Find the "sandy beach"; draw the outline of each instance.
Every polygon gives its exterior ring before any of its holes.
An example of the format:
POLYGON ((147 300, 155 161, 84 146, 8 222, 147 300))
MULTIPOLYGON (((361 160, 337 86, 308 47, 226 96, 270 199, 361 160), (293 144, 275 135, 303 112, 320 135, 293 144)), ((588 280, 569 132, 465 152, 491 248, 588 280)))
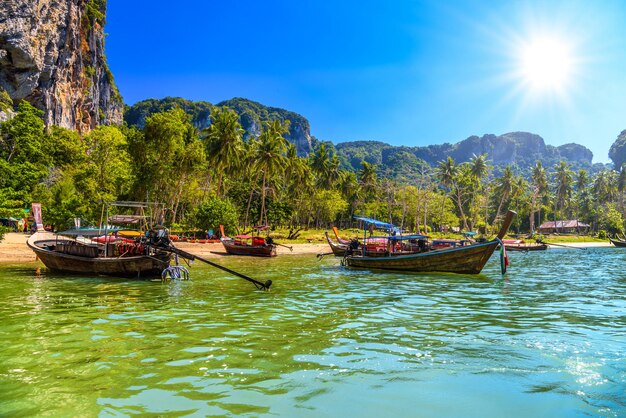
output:
MULTIPOLYGON (((30 262, 35 261, 35 254, 27 247, 26 241, 30 235, 19 233, 8 233, 0 243, 0 263, 9 263, 30 262)), ((221 257, 226 256, 223 246, 219 243, 204 244, 196 243, 182 243, 176 243, 176 247, 202 257, 221 257)), ((321 253, 326 253, 330 251, 329 246, 325 243, 292 244, 288 244, 294 249, 291 251, 287 248, 280 246, 276 249, 279 255, 291 255, 308 254, 315 255, 321 253)), ((576 248, 611 247, 612 243, 608 242, 591 242, 559 243, 555 248, 569 247, 576 248)))
MULTIPOLYGON (((4 238, 0 243, 0 263, 9 263, 32 262, 36 260, 35 255, 28 247, 26 242, 30 235, 19 233, 7 233, 4 238)), ((181 243, 174 244, 179 248, 202 257, 225 257, 224 248, 221 243, 202 244, 198 243, 181 243)), ((293 244, 287 244, 293 248, 293 251, 281 246, 277 247, 277 251, 279 255, 288 255, 309 254, 314 255, 321 253, 329 252, 330 248, 327 243, 293 244)))

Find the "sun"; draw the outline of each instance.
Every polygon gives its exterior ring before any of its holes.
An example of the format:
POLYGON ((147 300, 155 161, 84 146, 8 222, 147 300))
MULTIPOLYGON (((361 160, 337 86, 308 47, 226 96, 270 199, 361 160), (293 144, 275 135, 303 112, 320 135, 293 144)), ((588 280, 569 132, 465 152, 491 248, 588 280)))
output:
POLYGON ((570 46, 564 41, 556 38, 544 37, 539 37, 523 43, 519 53, 520 67, 520 72, 523 79, 529 86, 535 90, 548 90, 561 91, 569 84, 573 69, 573 65, 572 52, 570 46))

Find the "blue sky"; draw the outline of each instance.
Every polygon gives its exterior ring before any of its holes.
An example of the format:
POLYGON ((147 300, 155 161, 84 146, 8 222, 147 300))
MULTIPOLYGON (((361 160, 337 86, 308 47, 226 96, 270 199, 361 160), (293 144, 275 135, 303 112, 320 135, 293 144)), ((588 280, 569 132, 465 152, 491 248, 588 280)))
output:
POLYGON ((626 125, 626 3, 618 0, 558 1, 271 1, 136 1, 108 0, 106 54, 118 86, 127 105, 149 98, 176 96, 215 103, 234 97, 244 97, 269 105, 298 112, 310 120, 312 136, 335 142, 374 139, 396 145, 418 146, 459 141, 473 135, 526 131, 538 134, 553 146, 575 141, 593 150, 595 162, 608 162, 608 149, 626 125), (539 70, 528 70, 534 51, 547 45, 559 45, 540 56, 539 70), (563 57, 564 66, 554 70, 543 68, 555 56, 563 57))

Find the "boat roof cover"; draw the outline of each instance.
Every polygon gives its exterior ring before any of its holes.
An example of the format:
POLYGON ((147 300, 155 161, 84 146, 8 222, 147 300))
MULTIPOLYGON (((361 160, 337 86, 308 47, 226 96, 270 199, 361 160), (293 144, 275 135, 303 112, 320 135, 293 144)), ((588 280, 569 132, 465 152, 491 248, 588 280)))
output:
MULTIPOLYGON (((78 229, 71 229, 64 231, 58 232, 57 235, 69 236, 74 237, 78 236, 91 237, 99 236, 104 234, 105 230, 98 228, 80 228, 78 229)), ((106 232, 114 232, 118 231, 118 229, 107 229, 106 232)))
POLYGON ((137 215, 113 215, 108 218, 109 223, 126 224, 136 224, 140 222, 141 220, 146 218, 145 216, 137 215))
POLYGON ((367 224, 371 224, 377 227, 390 229, 395 227, 395 225, 377 220, 372 218, 360 217, 354 216, 355 219, 362 221, 367 224))
POLYGON ((393 236, 393 235, 388 237, 389 240, 394 241, 406 240, 417 239, 425 239, 429 238, 428 236, 424 235, 416 234, 412 234, 414 235, 402 235, 404 236, 397 235, 393 236))

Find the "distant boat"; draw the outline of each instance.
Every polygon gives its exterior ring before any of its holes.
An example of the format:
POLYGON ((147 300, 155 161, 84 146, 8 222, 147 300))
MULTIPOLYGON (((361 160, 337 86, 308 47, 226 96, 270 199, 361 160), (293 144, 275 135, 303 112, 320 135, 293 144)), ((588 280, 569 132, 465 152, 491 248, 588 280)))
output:
POLYGON ((498 246, 505 235, 516 213, 510 210, 506 216, 503 224, 496 238, 490 241, 469 245, 433 250, 426 248, 422 251, 415 253, 383 257, 371 257, 355 253, 344 258, 345 264, 349 267, 379 270, 388 270, 404 272, 445 272, 467 274, 479 274, 484 266, 498 246))
POLYGON ((265 257, 273 257, 277 256, 276 246, 271 237, 264 238, 259 236, 239 235, 232 237, 227 236, 224 231, 223 225, 220 225, 220 229, 222 236, 220 239, 227 253, 233 255, 239 255, 265 257))
POLYGON ((610 242, 617 247, 626 247, 626 240, 620 240, 619 238, 615 239, 609 237, 610 242))
POLYGON ((522 240, 502 240, 506 250, 509 251, 520 251, 524 252, 531 251, 542 251, 547 250, 549 244, 539 242, 535 243, 527 243, 522 240))

